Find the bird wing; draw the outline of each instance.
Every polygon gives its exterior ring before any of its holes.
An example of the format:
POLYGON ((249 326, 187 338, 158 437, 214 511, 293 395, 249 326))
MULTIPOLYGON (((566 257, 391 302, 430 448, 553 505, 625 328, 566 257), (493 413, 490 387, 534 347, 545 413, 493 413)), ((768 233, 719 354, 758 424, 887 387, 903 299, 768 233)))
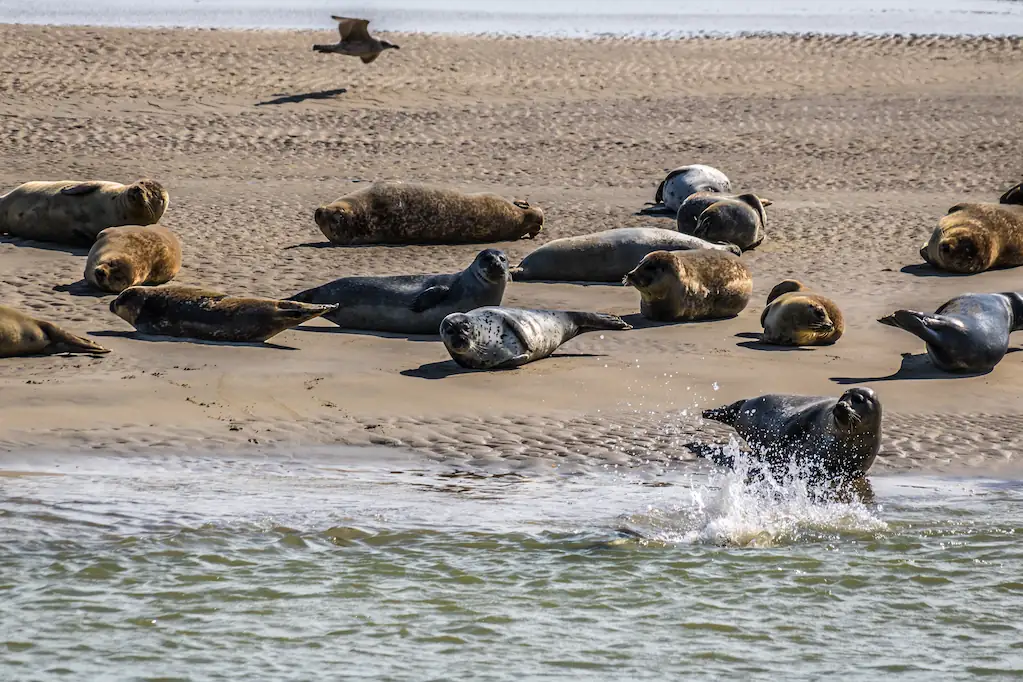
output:
POLYGON ((379 52, 375 53, 364 55, 360 57, 364 64, 368 64, 374 61, 380 54, 379 52))
POLYGON ((337 16, 331 18, 338 22, 338 28, 342 41, 347 40, 359 41, 360 40, 370 40, 368 29, 369 20, 343 17, 337 16))

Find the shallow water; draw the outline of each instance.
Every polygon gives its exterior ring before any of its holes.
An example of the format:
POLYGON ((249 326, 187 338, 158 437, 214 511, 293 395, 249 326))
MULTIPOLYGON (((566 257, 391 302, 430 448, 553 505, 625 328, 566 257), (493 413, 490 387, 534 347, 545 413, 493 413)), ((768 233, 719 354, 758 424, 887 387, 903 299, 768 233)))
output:
MULTIPOLYGON (((1017 0, 780 0, 630 0, 494 0, 483 3, 478 0, 366 0, 343 5, 343 14, 371 18, 375 29, 469 34, 484 33, 525 35, 673 37, 691 35, 753 32, 865 34, 1023 35, 1023 4, 1017 0)), ((0 22, 134 26, 177 26, 235 28, 293 28, 334 30, 329 16, 342 10, 336 0, 162 0, 158 3, 140 3, 135 0, 32 0, 0 0, 0 22)))
POLYGON ((0 600, 0 679, 253 679, 298 680, 367 677, 392 680, 459 679, 663 679, 667 678, 814 679, 833 672, 845 679, 879 679, 897 671, 912 679, 1023 672, 1020 598, 1023 593, 1023 484, 1015 481, 874 477, 873 500, 821 503, 796 483, 765 491, 706 467, 626 470, 595 466, 591 473, 454 471, 397 451, 336 450, 293 457, 31 457, 0 456, 0 600))

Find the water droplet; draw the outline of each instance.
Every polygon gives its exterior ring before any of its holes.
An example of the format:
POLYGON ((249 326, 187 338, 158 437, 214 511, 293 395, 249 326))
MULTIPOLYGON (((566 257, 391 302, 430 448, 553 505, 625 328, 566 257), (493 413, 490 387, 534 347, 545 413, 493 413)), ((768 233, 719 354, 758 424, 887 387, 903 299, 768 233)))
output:
POLYGON ((719 386, 717 382, 712 383, 712 387, 714 391, 718 391, 719 390, 719 386))

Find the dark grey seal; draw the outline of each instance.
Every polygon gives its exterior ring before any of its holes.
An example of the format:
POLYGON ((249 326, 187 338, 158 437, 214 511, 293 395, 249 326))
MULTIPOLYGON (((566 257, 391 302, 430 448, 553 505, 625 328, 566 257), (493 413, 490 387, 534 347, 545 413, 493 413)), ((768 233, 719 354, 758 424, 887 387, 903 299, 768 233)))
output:
POLYGON ((724 407, 705 410, 702 417, 732 426, 750 447, 755 458, 770 470, 783 474, 788 472, 790 464, 795 464, 801 476, 812 479, 853 479, 863 476, 873 463, 880 448, 882 413, 882 406, 875 393, 870 388, 856 387, 845 392, 838 398, 772 394, 738 401, 724 407))
POLYGON ((722 242, 734 244, 744 251, 754 249, 763 242, 767 220, 766 207, 773 203, 754 194, 728 195, 707 192, 698 192, 687 198, 679 208, 676 218, 676 226, 679 232, 692 235, 711 242, 722 242))
POLYGON ((311 303, 338 304, 337 310, 324 314, 325 318, 344 328, 407 334, 437 334, 441 321, 451 313, 469 311, 479 307, 501 304, 509 276, 508 258, 501 250, 487 249, 480 252, 470 266, 458 273, 450 274, 346 277, 294 295, 289 300, 311 303))
POLYGON ((954 298, 943 304, 933 314, 901 309, 877 321, 883 324, 900 328, 911 333, 925 341, 928 355, 933 363, 944 371, 958 373, 982 373, 992 370, 1007 352, 1010 332, 1023 328, 1023 294, 1012 292, 989 294, 965 294, 954 298))
POLYGON ((452 359, 462 367, 481 370, 513 368, 551 355, 564 343, 582 333, 600 330, 626 330, 632 327, 619 317, 602 313, 546 310, 533 310, 499 307, 484 307, 465 313, 456 313, 445 317, 440 326, 440 335, 452 359))

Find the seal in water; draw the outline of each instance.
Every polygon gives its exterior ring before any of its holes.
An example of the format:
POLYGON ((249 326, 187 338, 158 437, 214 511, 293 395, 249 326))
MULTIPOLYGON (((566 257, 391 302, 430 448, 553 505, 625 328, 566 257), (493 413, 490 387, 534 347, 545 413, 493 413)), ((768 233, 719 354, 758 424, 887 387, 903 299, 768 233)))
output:
POLYGON ((832 300, 809 291, 807 287, 797 280, 784 280, 773 288, 767 298, 767 305, 762 313, 760 322, 764 330, 760 339, 765 343, 779 345, 798 346, 829 345, 835 343, 844 334, 844 318, 839 308, 832 300))
POLYGON ((551 355, 564 343, 582 333, 601 330, 626 330, 632 327, 617 316, 590 312, 531 310, 502 307, 483 307, 467 313, 455 313, 443 318, 439 331, 446 348, 454 361, 462 367, 483 370, 513 368, 551 355))
POLYGON ((440 323, 448 314, 468 311, 485 306, 500 306, 509 276, 508 260, 503 251, 487 248, 478 254, 472 264, 461 272, 454 274, 346 277, 300 293, 287 299, 306 303, 339 304, 338 309, 324 314, 325 318, 344 328, 372 330, 408 334, 437 334, 440 323))
POLYGON ((0 306, 0 357, 11 357, 35 355, 47 355, 68 353, 97 355, 109 353, 109 350, 89 340, 72 334, 50 322, 36 319, 13 308, 0 306))
POLYGON ((168 229, 158 226, 124 226, 108 228, 101 232, 89 253, 83 277, 92 286, 103 291, 118 293, 131 286, 164 284, 172 280, 180 270, 182 262, 181 244, 176 235, 168 229))
POLYGON ((695 164, 677 168, 669 172, 659 185, 655 193, 655 203, 639 211, 644 214, 657 215, 668 215, 675 217, 683 201, 695 192, 705 192, 726 193, 731 190, 731 183, 727 176, 718 169, 705 165, 695 164))
POLYGON ((710 250, 658 251, 647 255, 636 268, 625 276, 623 283, 634 287, 641 293, 641 314, 650 320, 667 321, 703 320, 734 317, 746 307, 752 294, 752 275, 736 255, 724 251, 710 250))
POLYGON ((786 474, 790 464, 796 464, 801 478, 854 479, 864 475, 873 463, 880 448, 882 415, 882 406, 874 391, 864 387, 854 387, 837 398, 774 394, 738 401, 724 407, 705 410, 702 417, 732 426, 751 448, 754 457, 776 473, 786 474))
POLYGON ((155 181, 143 179, 128 186, 114 182, 86 181, 28 182, 0 197, 0 232, 21 238, 72 245, 91 245, 102 230, 111 227, 129 225, 150 225, 158 222, 167 208, 169 196, 162 186, 155 181))
POLYGON ((334 202, 318 208, 314 213, 315 222, 330 242, 340 245, 381 244, 454 244, 504 241, 535 237, 543 228, 544 214, 541 210, 524 201, 511 201, 492 193, 467 194, 456 190, 411 183, 377 182, 369 187, 346 194, 334 202))
POLYGON ((223 342, 255 342, 264 341, 281 332, 336 309, 337 305, 316 305, 290 301, 249 297, 230 297, 221 293, 196 287, 170 285, 159 287, 129 287, 110 303, 110 310, 133 326, 139 332, 146 335, 178 337, 223 342))
POLYGON ((979 273, 992 268, 1023 266, 1023 205, 979 203, 963 203, 952 207, 947 215, 942 217, 927 244, 920 250, 921 258, 936 268, 956 273, 967 274, 979 273))
POLYGON ((1008 190, 999 198, 999 203, 1004 204, 1019 205, 1023 205, 1023 181, 1008 190))
POLYGON ((900 328, 911 333, 925 341, 928 355, 935 365, 946 372, 961 373, 984 373, 994 368, 1007 352, 1010 333, 1023 328, 1023 294, 1011 292, 990 294, 967 294, 955 297, 943 304, 932 314, 903 309, 879 319, 879 323, 900 328))
MULTIPOLYGON (((713 242, 722 242, 734 244, 744 251, 754 249, 762 243, 765 235, 766 217, 765 205, 755 194, 744 194, 734 198, 724 198, 715 202, 702 211, 692 232, 694 236, 713 242)), ((680 207, 679 216, 684 211, 680 207)))
POLYGON ((755 197, 765 209, 773 204, 772 200, 752 194, 732 195, 713 192, 696 192, 685 199, 680 207, 676 216, 676 226, 678 231, 688 234, 694 234, 700 215, 712 205, 721 200, 735 200, 746 201, 741 197, 755 197))
POLYGON ((589 234, 553 240, 530 253, 511 271, 515 281, 538 280, 561 281, 620 282, 648 253, 665 250, 672 251, 702 249, 726 251, 739 256, 741 250, 733 244, 713 244, 704 240, 672 230, 656 228, 621 228, 589 234))

